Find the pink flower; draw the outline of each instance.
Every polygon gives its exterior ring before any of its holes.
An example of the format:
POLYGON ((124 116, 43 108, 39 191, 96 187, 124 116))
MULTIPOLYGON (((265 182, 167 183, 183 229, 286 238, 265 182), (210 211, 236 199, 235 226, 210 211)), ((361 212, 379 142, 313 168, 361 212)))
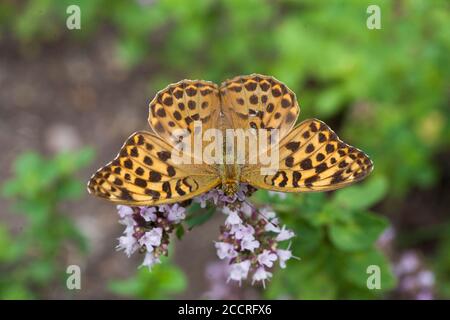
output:
POLYGON ((271 232, 279 233, 281 230, 278 225, 278 219, 276 216, 275 212, 271 209, 267 207, 263 208, 261 208, 260 211, 261 215, 265 218, 267 222, 265 226, 265 230, 271 232))
POLYGON ((157 247, 161 244, 161 240, 163 231, 162 228, 158 227, 159 228, 154 228, 144 234, 139 240, 139 244, 144 245, 146 246, 147 250, 151 247, 157 247))
POLYGON ((416 271, 419 266, 419 259, 416 253, 412 252, 407 252, 402 255, 402 256, 400 260, 396 266, 395 267, 395 271, 397 274, 408 273, 416 271))
POLYGON ((116 247, 117 250, 124 250, 127 256, 130 257, 139 247, 137 240, 130 234, 129 235, 118 237, 119 243, 116 247))
POLYGON ((208 199, 209 201, 208 193, 204 193, 206 194, 201 195, 196 198, 195 199, 196 202, 200 203, 200 207, 203 208, 205 208, 207 204, 208 199))
POLYGON ((160 259, 155 257, 153 253, 154 252, 147 252, 144 259, 143 264, 142 262, 141 267, 145 267, 144 266, 149 268, 150 271, 151 269, 155 264, 160 263, 161 263, 160 259))
POLYGON ((225 203, 226 203, 230 204, 236 202, 237 198, 237 196, 236 195, 230 196, 224 195, 226 194, 221 193, 219 196, 218 201, 225 203))
POLYGON ((233 225, 230 231, 231 234, 234 234, 235 239, 239 240, 244 239, 251 239, 255 238, 253 236, 255 232, 254 228, 252 227, 253 226, 240 224, 240 225, 233 225))
POLYGON ((139 207, 117 206, 118 213, 121 218, 119 222, 125 226, 124 236, 118 238, 119 242, 117 246, 117 250, 124 250, 128 257, 139 249, 147 252, 143 265, 150 267, 159 261, 161 255, 168 255, 168 248, 170 235, 185 216, 185 208, 177 204, 172 205, 167 205, 152 207, 139 207))
POLYGON ((435 282, 435 276, 433 272, 425 268, 425 264, 419 255, 414 251, 406 251, 401 256, 398 262, 394 266, 394 270, 399 280, 399 283, 397 289, 402 296, 411 299, 428 300, 434 298, 434 294, 433 294, 435 282))
POLYGON ((156 215, 157 209, 154 207, 142 207, 140 211, 141 216, 143 217, 145 221, 149 222, 150 221, 155 221, 156 219, 156 215))
POLYGON ((121 218, 125 218, 126 216, 130 216, 134 213, 132 208, 128 206, 122 205, 118 205, 117 208, 119 215, 121 218))
POLYGON ((271 276, 272 278, 272 273, 265 270, 264 267, 259 267, 253 275, 252 284, 258 281, 262 281, 263 285, 264 289, 265 287, 265 280, 270 278, 271 276))
POLYGON ((277 255, 266 249, 260 254, 259 254, 257 259, 260 265, 264 265, 270 268, 273 266, 273 262, 277 260, 277 255))
POLYGON ((416 300, 433 300, 433 296, 432 292, 426 291, 422 292, 419 292, 416 297, 416 300))
POLYGON ((420 286, 425 287, 431 287, 433 286, 435 282, 435 278, 434 273, 428 270, 426 270, 419 272, 419 274, 417 276, 417 281, 420 286))
POLYGON ((238 200, 242 202, 247 198, 247 194, 249 190, 249 188, 247 184, 240 184, 239 187, 240 190, 237 192, 236 196, 238 200))
POLYGON ((250 217, 253 212, 253 208, 248 204, 245 202, 243 202, 240 209, 245 216, 250 217))
POLYGON ((276 241, 281 242, 279 241, 284 241, 290 239, 296 235, 290 230, 287 230, 285 225, 283 227, 280 231, 276 238, 276 241))
POLYGON ((126 216, 118 222, 126 227, 124 231, 125 234, 132 234, 134 231, 134 229, 137 224, 133 217, 131 216, 126 216))
POLYGON ((276 233, 280 233, 281 229, 278 227, 276 223, 278 221, 273 221, 278 219, 272 219, 272 220, 268 222, 265 226, 265 230, 267 231, 276 233))
POLYGON ((208 201, 212 201, 215 204, 217 204, 219 197, 219 190, 217 189, 213 189, 195 198, 194 199, 195 202, 200 203, 200 207, 203 208, 205 208, 207 204, 208 201))
MULTIPOLYGON (((217 189, 213 189, 215 190, 212 190, 206 194, 205 195, 206 200, 211 200, 216 206, 222 193, 217 189)), ((205 205, 206 207, 206 202, 205 205)))
POLYGON ((260 242, 253 237, 247 237, 241 240, 241 249, 244 250, 248 250, 252 252, 254 252, 255 249, 259 248, 260 244, 260 242))
POLYGON ((168 214, 167 217, 169 221, 177 223, 184 219, 185 219, 185 215, 186 209, 183 207, 179 206, 179 204, 175 204, 170 206, 165 204, 164 209, 168 214))
POLYGON ((277 253, 279 260, 280 267, 284 269, 285 267, 286 269, 286 261, 292 258, 292 252, 289 250, 278 249, 277 252, 277 253))
POLYGON ((400 288, 403 290, 407 291, 414 290, 414 289, 417 285, 416 280, 414 276, 407 276, 400 280, 400 288))
POLYGON ((215 246, 217 250, 217 254, 220 259, 231 258, 233 258, 237 256, 237 252, 235 250, 233 245, 229 243, 223 242, 217 242, 216 241, 215 246))
POLYGON ((393 227, 389 227, 380 235, 376 243, 377 246, 381 248, 386 248, 392 243, 395 238, 396 234, 395 230, 393 227))
POLYGON ((232 280, 241 282, 241 281, 246 279, 247 278, 250 267, 251 264, 249 260, 246 260, 239 263, 235 263, 230 266, 230 271, 229 280, 232 280))
POLYGON ((233 211, 230 211, 226 220, 225 223, 227 226, 230 225, 238 225, 243 222, 242 221, 239 216, 237 212, 233 211))
POLYGON ((276 218, 276 214, 275 213, 271 208, 265 207, 259 210, 261 214, 264 218, 268 220, 272 220, 276 218))

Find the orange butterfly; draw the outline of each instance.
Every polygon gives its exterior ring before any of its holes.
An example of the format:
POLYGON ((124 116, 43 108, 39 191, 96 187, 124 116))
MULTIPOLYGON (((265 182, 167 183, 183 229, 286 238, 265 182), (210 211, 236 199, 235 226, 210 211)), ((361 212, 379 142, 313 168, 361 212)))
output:
MULTIPOLYGON (((94 174, 87 185, 90 193, 117 203, 135 206, 156 205, 184 201, 220 186, 228 196, 236 193, 241 182, 258 188, 286 192, 302 192, 334 190, 363 179, 373 170, 373 162, 361 151, 341 141, 326 124, 316 119, 306 120, 294 127, 300 110, 295 94, 281 82, 270 76, 253 74, 248 76, 240 76, 224 82, 220 87, 212 82, 197 80, 184 80, 169 86, 157 94, 150 104, 149 124, 153 132, 136 132, 126 141, 117 157, 94 174), (254 129, 253 133, 256 138, 261 130, 278 132, 279 143, 266 149, 278 155, 277 168, 274 172, 262 174, 261 163, 225 161, 231 157, 227 148, 220 149, 221 163, 209 163, 198 159, 194 153, 183 150, 182 155, 192 161, 188 163, 180 163, 174 156, 174 151, 179 151, 179 145, 186 141, 194 143, 197 124, 201 124, 202 130, 214 129, 224 132, 229 129, 254 129), (174 132, 182 130, 190 134, 190 139, 174 136, 174 132)), ((245 150, 246 160, 259 155, 245 150)), ((205 141, 201 141, 201 148, 207 147, 205 141)))

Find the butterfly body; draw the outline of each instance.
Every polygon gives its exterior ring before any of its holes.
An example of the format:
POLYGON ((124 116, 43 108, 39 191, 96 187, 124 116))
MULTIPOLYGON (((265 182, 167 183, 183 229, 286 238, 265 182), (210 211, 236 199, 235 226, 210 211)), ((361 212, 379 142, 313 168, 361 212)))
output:
POLYGON ((234 195, 242 182, 257 188, 286 192, 303 192, 335 190, 363 179, 373 170, 371 159, 361 151, 343 142, 325 123, 315 119, 306 120, 295 126, 300 109, 294 93, 281 82, 272 77, 253 74, 248 76, 240 76, 226 81, 219 86, 211 82, 199 80, 184 80, 169 86, 157 94, 150 104, 149 123, 153 132, 136 132, 126 141, 117 157, 94 174, 87 185, 90 193, 113 202, 131 205, 156 205, 184 201, 220 186, 226 195, 234 195), (229 130, 246 132, 248 141, 257 141, 260 148, 264 131, 277 138, 276 144, 269 144, 256 150, 239 143, 235 149, 230 149, 227 143, 238 141, 236 137, 227 140, 229 130), (276 161, 263 162, 267 154, 276 155, 276 161), (221 135, 223 142, 214 148, 221 135), (265 172, 268 162, 271 169, 265 172), (185 146, 195 146, 191 150, 185 146), (202 152, 195 152, 196 148, 202 152), (205 158, 209 154, 211 159, 205 158))
POLYGON ((237 193, 239 189, 240 179, 240 167, 237 165, 222 164, 221 167, 221 171, 220 175, 221 179, 221 188, 227 196, 232 196, 237 193))

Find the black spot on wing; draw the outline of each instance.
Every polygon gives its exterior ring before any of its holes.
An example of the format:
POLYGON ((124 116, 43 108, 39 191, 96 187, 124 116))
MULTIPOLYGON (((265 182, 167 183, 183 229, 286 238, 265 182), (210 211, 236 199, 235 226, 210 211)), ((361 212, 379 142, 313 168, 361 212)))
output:
POLYGON ((293 152, 297 151, 300 146, 300 142, 296 141, 292 141, 292 142, 287 143, 285 147, 292 152, 293 152))
POLYGON ((300 166, 303 170, 307 170, 312 168, 312 163, 311 159, 307 158, 308 159, 305 159, 300 162, 300 166))
POLYGON ((120 198, 124 200, 134 200, 130 192, 125 188, 120 188, 121 192, 120 198))
POLYGON ((311 187, 312 187, 314 182, 315 182, 320 178, 318 174, 314 175, 310 177, 305 179, 305 183, 306 187, 310 188, 311 187))

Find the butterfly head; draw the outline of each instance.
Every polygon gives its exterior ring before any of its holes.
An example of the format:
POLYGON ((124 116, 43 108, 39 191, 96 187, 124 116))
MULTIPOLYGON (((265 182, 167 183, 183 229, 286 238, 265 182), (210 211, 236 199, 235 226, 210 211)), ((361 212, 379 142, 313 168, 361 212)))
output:
POLYGON ((239 182, 235 180, 228 180, 223 183, 222 184, 222 189, 226 196, 232 196, 234 195, 238 192, 239 188, 239 182))

